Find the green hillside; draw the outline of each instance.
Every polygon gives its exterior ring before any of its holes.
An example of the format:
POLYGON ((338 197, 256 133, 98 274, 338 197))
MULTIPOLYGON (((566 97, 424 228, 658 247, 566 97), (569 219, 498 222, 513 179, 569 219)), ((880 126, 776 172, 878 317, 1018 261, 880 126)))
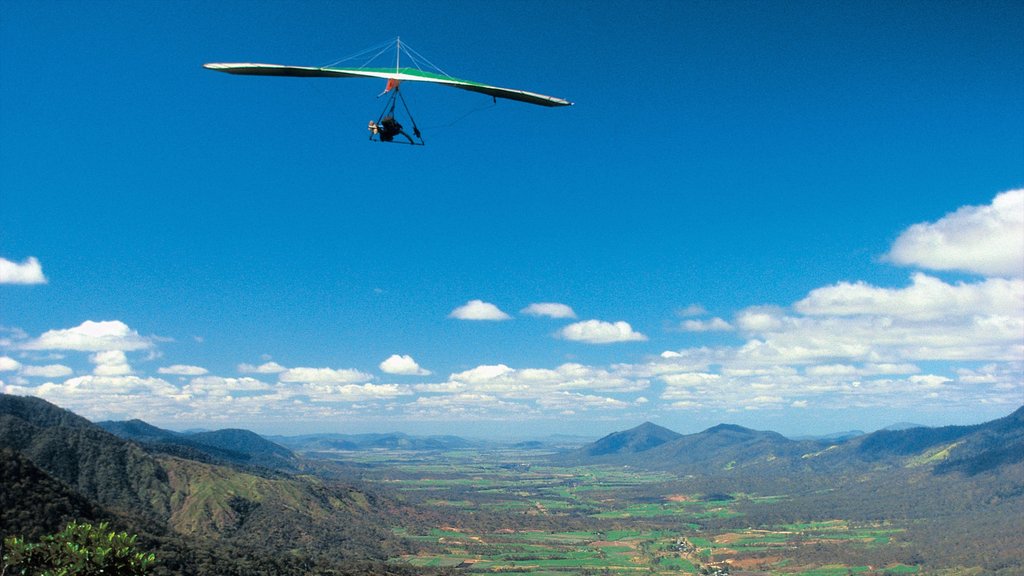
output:
MULTIPOLYGON (((114 519, 118 525, 142 534, 144 540, 161 552, 163 574, 300 574, 361 572, 401 550, 382 518, 394 505, 343 482, 221 465, 145 451, 142 446, 117 437, 79 417, 39 399, 0 395, 0 443, 3 447, 0 535, 35 536, 59 530, 66 520, 114 519)), ((228 433, 227 441, 250 440, 257 435, 245 431, 228 433)), ((278 446, 271 449, 285 458, 291 453, 278 446)), ((387 567, 388 572, 402 572, 400 567, 387 567)))

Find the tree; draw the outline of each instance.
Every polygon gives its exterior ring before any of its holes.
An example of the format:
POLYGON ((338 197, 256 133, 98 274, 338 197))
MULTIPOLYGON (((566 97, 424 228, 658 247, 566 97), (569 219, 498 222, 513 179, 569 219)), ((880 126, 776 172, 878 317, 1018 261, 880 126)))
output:
POLYGON ((6 538, 3 543, 2 566, 0 576, 93 576, 97 575, 142 576, 149 574, 155 562, 155 554, 137 551, 135 547, 136 536, 111 531, 107 523, 102 523, 95 527, 91 524, 70 522, 62 532, 42 537, 39 542, 26 542, 24 538, 14 537, 6 538))

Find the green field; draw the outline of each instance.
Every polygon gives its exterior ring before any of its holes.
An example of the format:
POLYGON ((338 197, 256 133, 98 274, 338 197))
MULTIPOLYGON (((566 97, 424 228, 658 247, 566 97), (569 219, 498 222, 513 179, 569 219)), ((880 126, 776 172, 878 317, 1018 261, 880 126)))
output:
POLYGON ((392 562, 472 574, 510 572, 533 575, 558 574, 698 574, 727 569, 811 576, 845 576, 849 574, 915 574, 920 567, 894 563, 878 567, 865 563, 840 564, 828 556, 834 550, 855 555, 889 547, 903 529, 894 525, 856 524, 840 518, 814 519, 754 525, 746 518, 790 500, 789 494, 718 494, 686 493, 683 482, 669 474, 608 467, 552 467, 540 455, 524 452, 484 454, 468 451, 427 456, 418 454, 348 453, 348 459, 367 467, 364 479, 397 492, 411 505, 428 512, 428 516, 392 528, 408 545, 409 552, 392 557, 392 562))

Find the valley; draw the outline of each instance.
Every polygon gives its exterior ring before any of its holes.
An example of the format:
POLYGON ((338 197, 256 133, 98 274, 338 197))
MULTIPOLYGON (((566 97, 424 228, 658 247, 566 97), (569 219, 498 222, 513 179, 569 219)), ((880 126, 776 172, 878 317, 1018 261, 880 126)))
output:
POLYGON ((550 452, 542 450, 499 450, 434 453, 392 452, 388 454, 353 452, 336 454, 341 461, 364 465, 363 479, 401 494, 409 503, 432 512, 433 521, 394 528, 395 535, 418 544, 419 551, 391 558, 392 562, 471 573, 511 572, 540 575, 575 573, 633 574, 637 573, 668 574, 691 573, 845 575, 850 573, 905 574, 919 573, 905 540, 906 527, 890 522, 853 522, 841 518, 751 526, 746 517, 760 508, 772 508, 792 497, 785 494, 713 494, 693 492, 685 481, 671 474, 608 466, 550 466, 550 452))
POLYGON ((949 576, 1016 575, 1024 570, 1024 409, 980 425, 881 431, 840 439, 798 440, 732 425, 719 425, 695 434, 679 434, 648 423, 593 441, 481 442, 451 436, 417 437, 394 433, 352 436, 337 434, 266 438, 249 431, 170 432, 139 421, 94 423, 37 398, 0 395, 0 533, 31 538, 59 531, 67 522, 104 522, 138 535, 142 547, 156 554, 155 576, 426 574, 703 574, 824 576, 910 574, 949 576))

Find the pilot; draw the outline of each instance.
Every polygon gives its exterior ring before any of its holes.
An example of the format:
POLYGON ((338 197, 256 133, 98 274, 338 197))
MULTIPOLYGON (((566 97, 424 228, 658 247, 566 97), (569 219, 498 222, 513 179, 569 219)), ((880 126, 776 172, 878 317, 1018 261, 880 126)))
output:
POLYGON ((386 142, 392 142, 395 136, 400 134, 406 138, 410 144, 416 143, 408 134, 404 132, 403 127, 393 116, 386 116, 378 123, 371 121, 368 127, 371 133, 371 137, 375 135, 379 136, 380 140, 386 142))

